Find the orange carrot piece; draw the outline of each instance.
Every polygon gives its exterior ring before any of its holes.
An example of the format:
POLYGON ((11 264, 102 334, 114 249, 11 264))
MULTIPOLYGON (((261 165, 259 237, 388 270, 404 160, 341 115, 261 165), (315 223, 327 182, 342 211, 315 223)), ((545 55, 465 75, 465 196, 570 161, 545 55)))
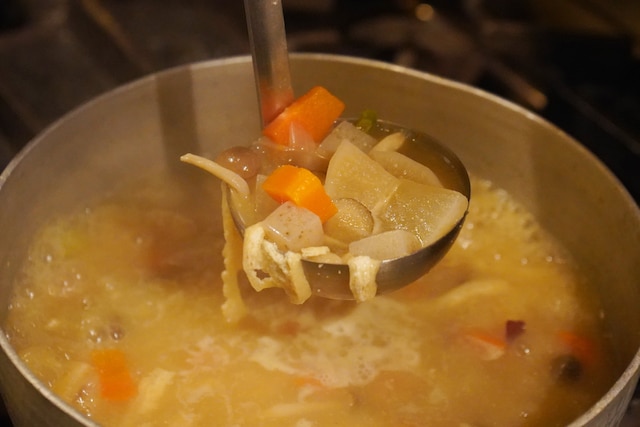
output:
POLYGON ((130 373, 125 355, 121 350, 115 349, 102 349, 91 352, 91 360, 93 365, 98 371, 101 396, 106 399, 117 401, 124 401, 134 396, 137 392, 137 387, 130 373))
POLYGON ((335 121, 344 110, 345 104, 326 89, 320 86, 316 86, 304 95, 297 99, 284 110, 271 122, 263 129, 263 134, 275 142, 282 145, 289 145, 291 124, 296 123, 307 131, 315 142, 320 142, 330 131, 335 121))
POLYGON ((575 332, 563 330, 559 332, 558 335, 559 340, 565 345, 572 354, 586 366, 592 366, 597 363, 598 355, 597 348, 594 342, 588 338, 575 332))
POLYGON ((337 212, 337 208, 329 196, 327 195, 320 179, 307 169, 290 165, 282 165, 272 172, 265 180, 262 185, 263 190, 279 203, 290 201, 299 206, 307 209, 319 216, 323 223, 337 212))

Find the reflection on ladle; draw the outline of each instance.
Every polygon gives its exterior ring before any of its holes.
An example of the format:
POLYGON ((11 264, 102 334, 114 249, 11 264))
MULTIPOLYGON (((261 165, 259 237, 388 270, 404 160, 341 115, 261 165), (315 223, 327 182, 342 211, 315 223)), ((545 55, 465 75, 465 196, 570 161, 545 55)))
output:
POLYGON ((263 127, 269 123, 287 106, 294 100, 294 94, 291 83, 288 53, 282 5, 280 0, 245 0, 244 2, 255 77, 263 127))
MULTIPOLYGON (((293 101, 283 16, 280 0, 269 1, 257 0, 245 0, 245 7, 250 38, 254 69, 263 126, 267 124, 279 113, 293 101)), ((377 294, 384 294, 408 285, 428 272, 446 253, 459 233, 466 214, 455 225, 450 231, 433 243, 407 256, 382 261, 376 276, 377 294)), ((302 260, 303 269, 314 295, 332 299, 355 299, 349 286, 350 272, 347 264, 324 263, 302 260)), ((449 169, 449 173, 452 177, 450 187, 469 198, 470 194, 469 178, 466 170, 455 154, 438 144, 422 133, 410 131, 414 138, 414 146, 428 147, 449 169)), ((233 219, 240 232, 244 233, 246 224, 234 202, 233 191, 225 185, 233 219)), ((390 128, 401 129, 401 126, 386 124, 390 128)))

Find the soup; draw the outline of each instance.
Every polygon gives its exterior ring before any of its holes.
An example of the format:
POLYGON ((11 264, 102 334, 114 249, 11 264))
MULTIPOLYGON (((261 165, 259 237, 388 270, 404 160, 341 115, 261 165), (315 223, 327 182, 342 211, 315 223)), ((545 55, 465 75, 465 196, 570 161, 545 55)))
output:
MULTIPOLYGON (((225 204, 230 204, 229 215, 242 233, 242 268, 255 291, 275 287, 284 288, 292 303, 303 304, 312 294, 313 273, 305 273, 304 264, 311 265, 322 275, 325 265, 342 268, 328 280, 340 297, 362 302, 386 292, 385 286, 378 290, 378 279, 385 276, 383 262, 411 256, 426 248, 432 255, 423 264, 423 274, 443 255, 464 221, 468 206, 468 175, 457 157, 425 134, 377 119, 377 114, 371 110, 364 110, 358 120, 336 120, 345 105, 322 87, 317 86, 288 107, 263 131, 263 135, 248 146, 236 146, 219 153, 215 161, 190 153, 181 156, 181 160, 206 170, 225 182, 225 204), (302 124, 286 118, 301 116, 299 104, 310 100, 313 108, 302 116, 313 129, 319 123, 323 128, 313 136, 302 124), (327 104, 337 103, 340 108, 327 117, 316 110, 327 104), (274 140, 270 127, 281 119, 287 124, 279 126, 282 142, 274 140), (314 93, 323 93, 330 101, 320 102, 314 93)), ((324 292, 327 288, 322 286, 314 290, 324 292)))
POLYGON ((279 288, 256 293, 241 279, 241 289, 247 315, 229 322, 220 308, 225 302, 220 279, 222 239, 215 179, 191 193, 174 180, 152 178, 110 195, 68 217, 52 219, 35 238, 11 303, 5 331, 18 354, 40 379, 76 409, 103 425, 258 426, 562 426, 583 412, 612 385, 617 371, 603 325, 603 315, 586 281, 573 266, 568 256, 508 194, 484 180, 472 178, 472 198, 466 223, 451 251, 427 276, 400 291, 361 303, 311 298, 302 305, 291 304, 279 288))

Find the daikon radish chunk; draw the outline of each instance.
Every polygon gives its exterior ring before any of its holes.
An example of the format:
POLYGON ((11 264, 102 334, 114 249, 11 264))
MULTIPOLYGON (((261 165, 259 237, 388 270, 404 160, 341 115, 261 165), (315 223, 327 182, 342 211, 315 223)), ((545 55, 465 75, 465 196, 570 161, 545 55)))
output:
POLYGON ((383 208, 379 211, 379 216, 383 229, 393 229, 402 228, 419 237, 423 246, 428 246, 442 237, 454 228, 457 223, 463 218, 468 206, 468 199, 459 192, 443 188, 418 183, 404 179, 400 179, 399 186, 383 208))
POLYGON ((330 161, 325 180, 325 189, 328 195, 334 200, 341 198, 351 198, 357 200, 370 210, 374 211, 375 207, 386 201, 394 191, 398 184, 398 179, 388 172, 378 163, 357 147, 349 142, 343 141, 330 161))
POLYGON ((318 147, 318 152, 322 155, 329 157, 333 155, 342 141, 347 140, 359 148, 366 153, 377 143, 375 138, 358 128, 350 122, 344 121, 337 125, 321 143, 318 147))
POLYGON ((367 256, 379 260, 383 260, 392 259, 408 255, 420 249, 421 244, 418 238, 410 232, 405 230, 392 230, 369 236, 353 242, 349 246, 349 252, 355 256, 367 256))
POLYGON ((394 151, 386 151, 372 150, 369 154, 373 159, 379 163, 389 172, 397 178, 405 178, 423 184, 427 184, 439 187, 442 187, 442 183, 433 171, 428 167, 420 163, 401 153, 394 151))
POLYGON ((379 141, 376 145, 372 147, 371 151, 397 151, 401 148, 404 143, 406 139, 406 135, 402 132, 396 132, 386 136, 379 141))

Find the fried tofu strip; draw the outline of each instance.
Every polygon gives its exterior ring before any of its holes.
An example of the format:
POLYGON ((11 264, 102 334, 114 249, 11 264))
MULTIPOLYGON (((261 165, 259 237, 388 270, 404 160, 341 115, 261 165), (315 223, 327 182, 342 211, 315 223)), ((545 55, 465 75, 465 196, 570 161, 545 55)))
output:
POLYGON ((257 291, 273 287, 282 288, 292 303, 301 304, 311 296, 311 289, 303 270, 301 254, 293 251, 281 252, 275 243, 265 239, 265 230, 260 222, 247 228, 244 234, 243 259, 243 268, 253 288, 257 291))
POLYGON ((238 276, 242 270, 242 252, 243 240, 238 231, 234 223, 227 200, 227 192, 222 190, 222 210, 223 230, 225 242, 222 253, 224 261, 224 269, 221 274, 223 286, 222 290, 225 301, 222 306, 222 312, 227 322, 232 323, 236 323, 246 315, 247 310, 241 294, 238 280, 238 276))

